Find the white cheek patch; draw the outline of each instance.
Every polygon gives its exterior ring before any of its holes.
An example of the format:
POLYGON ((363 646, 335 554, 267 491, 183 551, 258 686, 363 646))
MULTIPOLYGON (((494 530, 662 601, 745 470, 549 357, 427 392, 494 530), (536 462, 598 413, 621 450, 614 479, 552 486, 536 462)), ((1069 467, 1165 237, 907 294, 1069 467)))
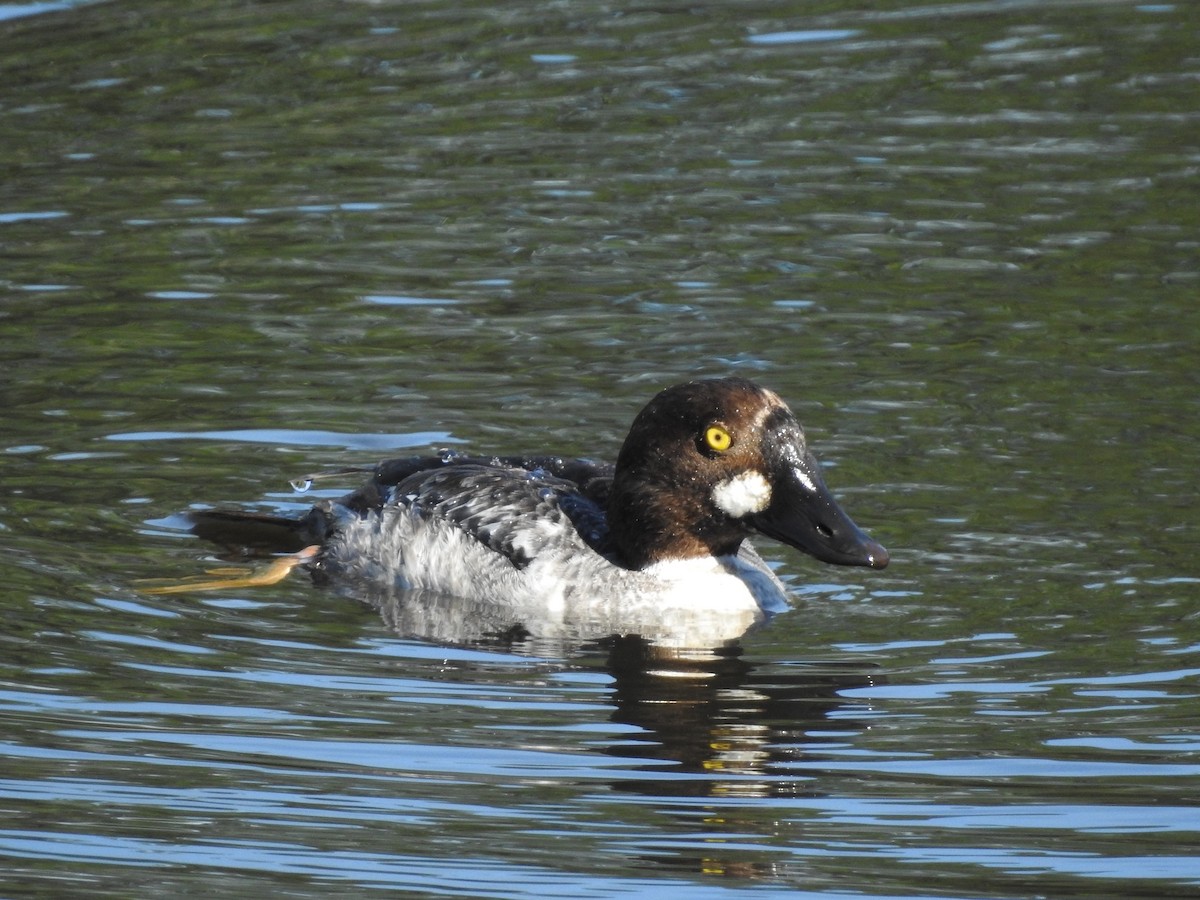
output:
POLYGON ((714 487, 711 496, 714 503, 717 507, 732 518, 740 518, 749 514, 763 511, 769 505, 771 497, 771 486, 761 473, 751 470, 721 482, 714 487))

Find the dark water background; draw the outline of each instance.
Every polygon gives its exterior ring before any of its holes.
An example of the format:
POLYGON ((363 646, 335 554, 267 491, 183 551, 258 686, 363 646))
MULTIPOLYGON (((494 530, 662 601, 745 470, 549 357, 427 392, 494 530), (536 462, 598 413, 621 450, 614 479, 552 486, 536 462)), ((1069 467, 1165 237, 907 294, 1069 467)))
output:
POLYGON ((1200 888, 1200 589, 1195 505, 1200 433, 1200 3, 1089 2, 244 2, 113 0, 0 22, 0 535, 5 570, 0 601, 0 894, 13 897, 324 896, 814 897, 1194 897, 1200 888), (487 647, 401 635, 368 603, 295 577, 277 586, 162 598, 140 591, 139 578, 188 576, 219 564, 210 549, 170 526, 193 503, 303 508, 290 478, 432 447, 612 455, 639 404, 676 379, 734 372, 760 379, 792 402, 846 506, 894 555, 885 573, 830 568, 769 543, 797 605, 726 655, 652 661, 637 646, 487 647))

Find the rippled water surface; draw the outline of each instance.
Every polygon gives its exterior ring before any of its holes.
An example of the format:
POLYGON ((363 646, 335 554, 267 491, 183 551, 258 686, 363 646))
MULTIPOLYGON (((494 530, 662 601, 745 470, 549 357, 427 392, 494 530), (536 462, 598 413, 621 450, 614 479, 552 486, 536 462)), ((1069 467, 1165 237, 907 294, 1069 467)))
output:
MULTIPOLYGON (((1195 897, 1200 882, 1200 581, 1195 503, 1200 454, 1200 5, 1188 2, 724 3, 154 2, 0 5, 0 389, 0 540, 6 565, 0 604, 0 895, 49 897, 278 896, 850 897, 1195 897), (830 568, 770 542, 760 545, 797 594, 793 609, 730 645, 719 635, 676 653, 634 639, 586 640, 517 629, 489 637, 472 611, 433 616, 423 597, 377 598, 292 577, 275 586, 153 596, 142 579, 189 577, 228 563, 177 525, 189 506, 305 509, 290 480, 431 448, 612 456, 639 405, 671 381, 733 371, 768 383, 793 404, 847 509, 893 552, 886 572, 830 568)), ((313 490, 336 495, 357 479, 335 475, 313 490)))

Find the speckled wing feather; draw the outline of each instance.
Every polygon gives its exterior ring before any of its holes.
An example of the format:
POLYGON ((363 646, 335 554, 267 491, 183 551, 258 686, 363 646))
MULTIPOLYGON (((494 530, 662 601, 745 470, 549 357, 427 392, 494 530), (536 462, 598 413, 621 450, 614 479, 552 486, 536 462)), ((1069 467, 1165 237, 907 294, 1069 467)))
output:
POLYGON ((393 489, 402 482, 416 475, 459 468, 487 468, 509 470, 517 469, 552 476, 572 483, 578 492, 602 509, 606 504, 614 470, 612 464, 587 459, 552 456, 502 456, 480 457, 462 455, 452 451, 441 451, 438 455, 398 458, 384 461, 376 466, 369 481, 364 486, 340 499, 339 504, 360 514, 379 510, 393 489))
POLYGON ((387 504, 406 508, 410 514, 453 524, 467 535, 508 559, 517 569, 524 569, 546 546, 549 540, 576 533, 581 544, 603 553, 608 534, 603 508, 582 492, 580 484, 556 476, 541 468, 509 468, 485 464, 458 463, 417 472, 407 477, 388 492, 387 504))

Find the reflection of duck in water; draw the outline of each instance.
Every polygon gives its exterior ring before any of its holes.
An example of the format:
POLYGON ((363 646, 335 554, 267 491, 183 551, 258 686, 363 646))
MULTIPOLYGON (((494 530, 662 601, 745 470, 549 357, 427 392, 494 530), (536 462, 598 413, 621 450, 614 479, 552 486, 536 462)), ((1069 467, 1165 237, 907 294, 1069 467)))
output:
POLYGON ((634 864, 703 883, 729 879, 801 885, 811 875, 795 844, 805 842, 805 812, 827 808, 831 786, 845 787, 844 754, 871 722, 870 711, 854 694, 857 689, 884 682, 886 675, 866 661, 760 662, 744 659, 735 645, 712 651, 671 652, 629 636, 605 641, 603 665, 613 677, 611 689, 612 723, 622 726, 602 752, 632 765, 636 775, 625 770, 590 798, 603 815, 604 803, 641 805, 643 832, 625 837, 621 846, 634 864))
MULTIPOLYGON (((613 676, 613 721, 635 726, 643 733, 629 736, 606 751, 612 755, 642 760, 661 760, 679 764, 666 769, 652 763, 644 768, 662 773, 664 779, 635 780, 623 789, 661 794, 706 795, 719 791, 727 794, 762 795, 795 788, 778 768, 798 761, 797 739, 806 746, 802 756, 819 755, 822 740, 809 732, 830 730, 830 717, 860 705, 839 696, 841 691, 877 683, 886 677, 871 663, 796 662, 761 664, 744 658, 736 642, 708 650, 669 650, 632 635, 596 642, 605 653, 602 666, 613 676)), ((838 728, 842 734, 859 727, 852 718, 841 717, 838 728)))
POLYGON ((777 395, 739 377, 690 382, 663 390, 637 415, 614 466, 555 457, 477 458, 448 455, 384 461, 364 487, 336 501, 322 501, 300 520, 221 510, 194 514, 194 532, 219 543, 287 551, 306 549, 305 563, 315 572, 405 589, 468 598, 485 605, 537 611, 535 619, 599 624, 627 634, 647 615, 726 617, 738 633, 785 604, 785 588, 744 538, 758 531, 830 563, 884 568, 888 552, 858 529, 827 491, 798 421, 777 395))

